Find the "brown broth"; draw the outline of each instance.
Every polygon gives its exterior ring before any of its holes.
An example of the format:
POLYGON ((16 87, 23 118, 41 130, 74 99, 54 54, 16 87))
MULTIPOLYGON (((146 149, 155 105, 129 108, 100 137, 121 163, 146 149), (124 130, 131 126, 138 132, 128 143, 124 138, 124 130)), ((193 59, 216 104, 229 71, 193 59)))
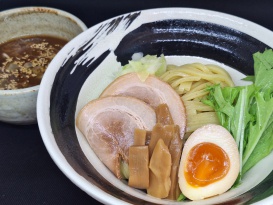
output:
POLYGON ((34 86, 39 84, 45 71, 47 67, 50 62, 59 51, 68 41, 66 40, 50 36, 36 35, 38 36, 32 36, 17 38, 4 43, 0 44, 0 90, 10 90, 29 87, 34 86))

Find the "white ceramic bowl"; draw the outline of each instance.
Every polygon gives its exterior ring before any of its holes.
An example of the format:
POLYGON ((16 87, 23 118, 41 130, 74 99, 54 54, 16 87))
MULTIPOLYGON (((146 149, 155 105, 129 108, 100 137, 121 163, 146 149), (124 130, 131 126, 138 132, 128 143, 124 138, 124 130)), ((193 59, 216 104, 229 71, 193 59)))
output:
MULTIPOLYGON (((62 38, 69 41, 83 31, 87 29, 86 25, 77 17, 67 12, 58 9, 45 7, 21 7, 23 8, 18 8, 7 10, 0 12, 0 24, 1 36, 0 43, 7 42, 5 41, 23 36, 44 35, 48 35, 62 38)), ((37 122, 36 111, 36 104, 39 85, 31 87, 13 90, 0 90, 0 121, 16 124, 31 124, 37 122)))
POLYGON ((241 185, 219 196, 200 201, 180 202, 156 199, 140 191, 129 187, 124 183, 116 178, 100 161, 94 153, 83 136, 75 126, 75 118, 82 107, 89 101, 98 97, 102 91, 114 78, 114 74, 120 66, 128 63, 134 53, 142 52, 144 54, 159 55, 163 53, 166 57, 168 63, 181 64, 196 62, 217 64, 225 68, 231 75, 236 84, 241 84, 240 79, 246 74, 253 74, 253 62, 252 53, 273 47, 273 33, 259 25, 237 17, 213 11, 185 8, 162 8, 129 13, 105 21, 87 30, 74 39, 63 48, 53 60, 46 72, 42 81, 38 97, 37 111, 38 115, 38 123, 43 140, 50 155, 57 165, 69 179, 88 194, 103 203, 108 204, 196 204, 200 205, 209 204, 238 204, 259 202, 273 204, 272 190, 273 180, 272 164, 273 158, 273 152, 249 171, 245 176, 241 185))

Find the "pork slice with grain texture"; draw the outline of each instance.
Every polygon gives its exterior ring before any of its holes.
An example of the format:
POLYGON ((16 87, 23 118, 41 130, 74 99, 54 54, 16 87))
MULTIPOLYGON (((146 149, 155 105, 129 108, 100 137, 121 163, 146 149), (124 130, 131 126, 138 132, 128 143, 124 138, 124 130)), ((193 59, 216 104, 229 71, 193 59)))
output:
POLYGON ((151 130, 156 123, 156 115, 154 109, 141 100, 132 97, 120 96, 110 96, 97 99, 90 102, 85 106, 82 109, 79 113, 76 120, 76 124, 78 128, 86 138, 92 149, 98 157, 118 178, 122 178, 122 175, 120 171, 121 160, 128 162, 129 147, 133 145, 134 137, 134 131, 136 128, 148 130, 151 130))
POLYGON ((142 100, 151 106, 155 109, 157 107, 161 104, 167 104, 174 122, 174 124, 178 125, 180 129, 180 136, 182 140, 185 132, 186 126, 186 111, 184 105, 181 98, 171 86, 157 77, 153 75, 149 75, 145 81, 142 81, 139 77, 137 73, 133 72, 119 77, 110 84, 103 92, 100 97, 111 96, 116 95, 127 96, 131 96, 142 100))

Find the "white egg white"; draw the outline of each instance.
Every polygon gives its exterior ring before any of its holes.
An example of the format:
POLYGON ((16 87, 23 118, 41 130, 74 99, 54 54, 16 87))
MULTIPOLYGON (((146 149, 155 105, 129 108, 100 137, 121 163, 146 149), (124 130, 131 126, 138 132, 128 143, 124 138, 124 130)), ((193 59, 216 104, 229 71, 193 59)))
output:
POLYGON ((234 139, 230 133, 222 126, 213 124, 209 124, 202 127, 193 132, 187 140, 184 146, 181 158, 179 170, 179 186, 183 194, 188 198, 192 200, 199 200, 221 194, 229 190, 236 180, 239 173, 240 166, 240 162, 238 148, 236 143, 234 139), (223 149, 227 154, 229 158, 230 162, 230 167, 227 175, 223 178, 215 182, 205 186, 195 187, 189 184, 186 179, 184 174, 187 164, 187 159, 192 148, 197 145, 205 142, 209 143, 213 143, 217 145, 223 149))

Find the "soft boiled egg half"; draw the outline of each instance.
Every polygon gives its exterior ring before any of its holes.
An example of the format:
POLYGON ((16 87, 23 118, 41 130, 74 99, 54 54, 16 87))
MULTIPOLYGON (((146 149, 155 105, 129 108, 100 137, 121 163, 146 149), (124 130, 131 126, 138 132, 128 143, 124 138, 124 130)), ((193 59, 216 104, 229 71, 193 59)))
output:
POLYGON ((222 126, 213 124, 208 124, 196 130, 190 135, 185 144, 182 154, 179 170, 179 186, 183 194, 188 198, 192 200, 199 200, 221 194, 229 190, 236 180, 239 174, 240 164, 239 154, 237 145, 231 134, 222 126))

